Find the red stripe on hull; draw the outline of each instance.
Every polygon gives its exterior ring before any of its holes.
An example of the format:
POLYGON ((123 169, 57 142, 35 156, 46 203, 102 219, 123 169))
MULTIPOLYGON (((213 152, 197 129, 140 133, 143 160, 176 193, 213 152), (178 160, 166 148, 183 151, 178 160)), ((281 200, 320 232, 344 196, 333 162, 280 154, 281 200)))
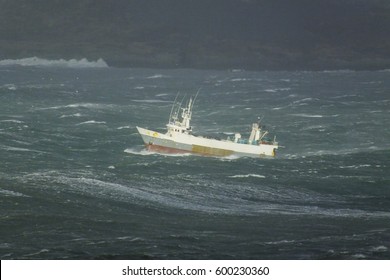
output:
POLYGON ((158 145, 146 144, 146 148, 150 151, 158 152, 161 153, 174 154, 178 154, 191 153, 191 151, 189 151, 178 149, 167 147, 162 146, 158 145))

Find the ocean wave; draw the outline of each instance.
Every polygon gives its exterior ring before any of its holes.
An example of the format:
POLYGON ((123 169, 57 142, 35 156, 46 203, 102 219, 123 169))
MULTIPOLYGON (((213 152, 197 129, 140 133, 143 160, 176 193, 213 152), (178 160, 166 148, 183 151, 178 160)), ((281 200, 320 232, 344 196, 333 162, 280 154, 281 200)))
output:
POLYGON ((24 255, 24 257, 34 257, 32 256, 36 257, 38 255, 50 252, 50 250, 48 249, 42 249, 36 252, 24 255))
POLYGON ((0 85, 0 89, 6 89, 14 91, 17 90, 17 86, 14 84, 5 84, 1 86, 0 85))
POLYGON ((127 129, 131 129, 134 127, 128 126, 120 126, 122 127, 117 127, 118 130, 127 129))
POLYGON ((154 74, 156 75, 148 76, 147 79, 159 79, 164 78, 168 78, 170 77, 162 74, 154 74))
POLYGON ((159 153, 154 151, 150 151, 146 149, 138 149, 132 148, 128 148, 123 151, 126 153, 136 155, 147 156, 154 155, 158 155, 172 157, 181 157, 190 156, 194 154, 188 153, 179 153, 175 154, 163 153, 159 153))
POLYGON ((371 250, 371 251, 376 252, 386 252, 388 251, 388 247, 381 245, 379 246, 373 247, 371 250))
POLYGON ((305 127, 300 130, 304 131, 311 130, 324 131, 326 130, 326 126, 322 125, 311 125, 306 127, 305 127))
POLYGON ((99 109, 104 108, 111 107, 115 106, 112 104, 108 104, 90 103, 77 103, 73 104, 64 105, 48 107, 38 108, 34 109, 37 110, 54 110, 68 108, 80 108, 95 109, 99 109))
MULTIPOLYGON (((317 71, 320 73, 337 73, 335 74, 344 73, 354 73, 357 71, 350 69, 342 69, 338 70, 329 70, 317 71)), ((312 70, 311 72, 313 72, 312 70)))
POLYGON ((248 81, 249 81, 252 79, 246 78, 234 78, 229 81, 234 82, 240 82, 245 81, 243 82, 248 81))
POLYGON ((0 189, 0 195, 8 196, 19 197, 30 197, 30 196, 14 191, 7 190, 3 189, 0 189))
POLYGON ((100 121, 90 120, 88 121, 82 122, 77 124, 77 125, 92 124, 106 124, 106 122, 104 121, 100 121))
POLYGON ((41 153, 45 153, 45 152, 32 149, 23 148, 17 147, 8 146, 4 145, 0 145, 0 149, 3 150, 13 152, 28 152, 41 153))
POLYGON ((76 114, 66 115, 61 115, 60 118, 65 118, 78 117, 82 117, 83 115, 79 113, 74 113, 76 114))
POLYGON ((223 157, 219 157, 217 158, 221 161, 234 161, 238 159, 243 158, 239 155, 234 154, 227 156, 223 157))
POLYGON ((90 61, 85 58, 79 60, 75 59, 65 60, 66 59, 51 60, 35 57, 28 57, 30 58, 14 59, 6 59, 0 61, 0 66, 30 66, 49 67, 72 68, 107 68, 108 66, 106 62, 101 58, 95 61, 90 61))
POLYGON ((285 88, 274 88, 266 89, 263 91, 270 93, 274 93, 280 91, 290 91, 291 89, 292 88, 287 88, 287 87, 285 88))
MULTIPOLYGON (((295 159, 300 158, 312 157, 331 156, 341 156, 353 154, 366 153, 384 151, 388 151, 389 149, 385 147, 370 146, 368 147, 362 147, 346 148, 335 150, 325 150, 309 151, 304 153, 298 154, 284 154, 279 156, 279 158, 295 159)), ((354 166, 352 165, 350 166, 344 166, 344 168, 352 168, 360 166, 358 165, 354 166)), ((363 167, 365 166, 361 166, 359 167, 363 167)))
POLYGON ((156 152, 150 151, 146 149, 138 149, 132 148, 128 148, 123 151, 126 153, 136 155, 147 156, 154 155, 158 155, 158 153, 156 152))
POLYGON ((20 124, 25 122, 18 120, 11 119, 7 120, 0 120, 1 123, 17 123, 20 124))
POLYGON ((266 176, 258 174, 248 174, 244 175, 239 175, 227 176, 230 178, 247 178, 251 177, 258 178, 266 178, 266 176))
POLYGON ((322 118, 325 116, 321 115, 315 115, 307 114, 301 113, 303 114, 289 114, 292 116, 302 117, 309 118, 322 118))
POLYGON ((85 173, 80 173, 68 174, 55 171, 48 171, 46 172, 40 172, 27 174, 20 179, 25 182, 33 181, 36 182, 53 182, 67 185, 72 192, 76 192, 87 193, 97 197, 109 197, 116 200, 123 200, 129 201, 129 199, 137 199, 157 201, 162 199, 158 199, 161 195, 152 193, 142 189, 124 184, 109 182, 91 177, 91 174, 85 173))
POLYGON ((359 164, 357 165, 341 166, 339 166, 339 168, 344 169, 356 169, 370 167, 372 166, 369 164, 359 164))
POLYGON ((143 100, 132 100, 133 102, 146 103, 172 103, 169 101, 167 101, 155 99, 147 99, 143 100))
POLYGON ((341 95, 330 97, 332 99, 338 99, 345 98, 356 97, 359 95, 355 94, 344 94, 346 95, 341 95))
MULTIPOLYGON (((370 211, 340 207, 334 208, 322 207, 312 203, 334 198, 330 196, 323 196, 312 193, 293 192, 289 191, 283 192, 262 186, 259 194, 253 199, 251 194, 246 195, 245 189, 236 189, 233 184, 221 189, 221 185, 207 181, 197 181, 197 188, 185 188, 181 185, 177 189, 174 185, 165 188, 167 177, 158 179, 147 176, 142 176, 143 181, 139 184, 132 182, 114 182, 95 177, 95 175, 82 172, 68 174, 56 171, 29 173, 17 179, 26 182, 43 182, 38 186, 53 189, 53 182, 69 186, 66 191, 84 193, 96 197, 110 198, 114 201, 126 201, 127 203, 147 205, 154 208, 167 207, 175 209, 183 209, 208 213, 222 213, 230 215, 245 215, 249 216, 267 213, 287 215, 302 215, 332 217, 359 218, 390 218, 390 213, 383 211, 370 211), (228 191, 233 187, 236 198, 232 201, 232 192, 228 191), (303 201, 309 201, 311 205, 300 205, 303 201), (202 187, 207 187, 208 192, 204 192, 202 187), (261 205, 257 202, 261 200, 261 205)), ((57 186, 63 191, 63 187, 57 186)), ((249 187, 248 191, 253 192, 249 187)))

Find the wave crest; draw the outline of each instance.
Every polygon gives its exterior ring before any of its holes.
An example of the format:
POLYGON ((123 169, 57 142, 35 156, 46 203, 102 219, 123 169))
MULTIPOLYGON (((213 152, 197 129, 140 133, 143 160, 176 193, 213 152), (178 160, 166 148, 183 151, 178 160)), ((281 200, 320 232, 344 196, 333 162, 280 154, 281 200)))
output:
POLYGON ((96 61, 90 61, 85 58, 79 60, 75 59, 65 60, 66 59, 51 60, 35 57, 28 57, 30 58, 14 59, 10 59, 0 60, 0 66, 32 66, 49 67, 72 68, 104 68, 108 67, 107 63, 101 58, 96 61))
POLYGON ((266 176, 258 174, 248 174, 244 175, 240 174, 239 175, 227 176, 230 178, 247 178, 251 177, 260 178, 266 178, 266 176))

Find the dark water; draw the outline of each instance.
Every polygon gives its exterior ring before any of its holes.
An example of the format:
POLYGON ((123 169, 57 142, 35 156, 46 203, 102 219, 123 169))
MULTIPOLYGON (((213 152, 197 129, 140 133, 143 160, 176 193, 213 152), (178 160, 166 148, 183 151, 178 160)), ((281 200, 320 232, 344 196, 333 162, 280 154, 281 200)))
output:
POLYGON ((102 258, 129 259, 390 259, 390 71, 366 72, 268 72, 165 70, 1 66, 0 74, 0 259, 79 259, 102 258), (194 131, 200 134, 211 134, 226 137, 233 132, 249 133, 251 123, 260 115, 283 147, 275 159, 231 158, 222 159, 196 156, 165 156, 144 151, 141 138, 136 133, 135 125, 163 131, 168 118, 171 104, 177 92, 194 93, 202 87, 193 116, 194 131))

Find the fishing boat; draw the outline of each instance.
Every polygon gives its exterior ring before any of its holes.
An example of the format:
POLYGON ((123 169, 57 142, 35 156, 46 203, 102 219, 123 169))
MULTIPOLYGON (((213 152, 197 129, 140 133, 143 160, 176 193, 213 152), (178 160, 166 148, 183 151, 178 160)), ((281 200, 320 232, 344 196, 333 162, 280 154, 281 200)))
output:
POLYGON ((270 157, 274 157, 278 148, 278 144, 275 136, 272 141, 268 137, 268 131, 262 129, 260 121, 252 124, 252 129, 248 139, 242 138, 240 133, 235 133, 234 138, 229 138, 223 140, 201 136, 197 136, 192 133, 192 128, 190 124, 193 108, 197 95, 193 98, 191 97, 183 108, 183 101, 177 103, 177 96, 173 104, 167 125, 167 131, 163 133, 143 128, 137 126, 137 129, 143 140, 147 149, 153 151, 161 153, 192 153, 209 156, 215 156, 224 157, 229 156, 270 157))

